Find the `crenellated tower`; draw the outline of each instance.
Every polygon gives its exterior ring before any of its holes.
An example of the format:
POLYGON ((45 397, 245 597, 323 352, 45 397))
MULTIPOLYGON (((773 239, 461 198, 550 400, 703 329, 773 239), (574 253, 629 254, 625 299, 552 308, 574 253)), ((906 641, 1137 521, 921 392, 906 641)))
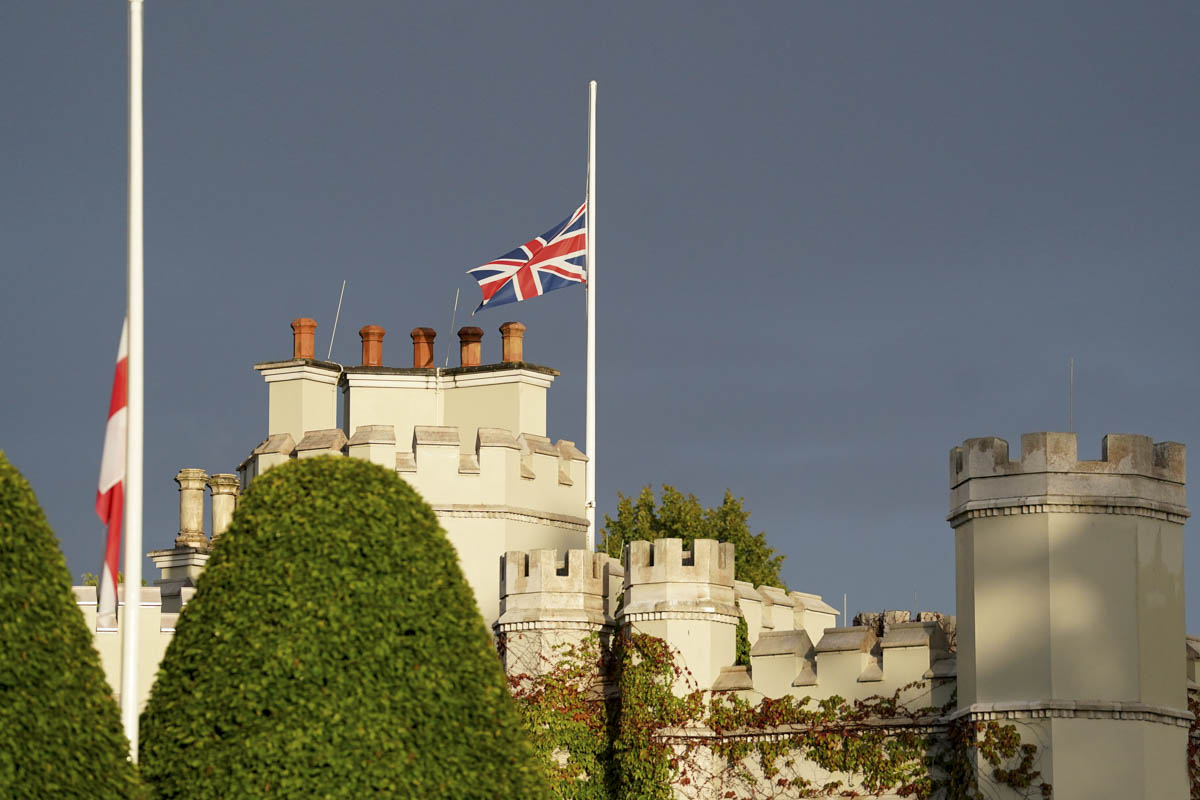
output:
POLYGON ((979 721, 1000 719, 1018 722, 1025 739, 1043 747, 1042 770, 1060 800, 1103 797, 1146 798, 1186 797, 1188 724, 1185 652, 1183 526, 1187 518, 1185 446, 1138 435, 1112 434, 1104 437, 1100 461, 1079 460, 1074 433, 1037 433, 1022 435, 1020 460, 1011 460, 1007 442, 995 437, 970 439, 950 451, 950 524, 955 533, 957 577, 958 713, 979 721))
POLYGON ((668 641, 678 649, 680 658, 699 688, 710 689, 720 676, 721 668, 734 664, 736 627, 741 614, 734 585, 734 545, 707 539, 693 540, 691 550, 684 550, 682 539, 628 542, 625 550, 624 603, 618 613, 618 621, 636 630, 668 641))
POLYGON ((579 643, 595 633, 607 641, 615 627, 614 617, 617 595, 612 588, 621 586, 623 570, 619 562, 605 554, 576 549, 561 556, 553 548, 526 552, 512 551, 505 554, 501 569, 501 615, 493 627, 498 639, 502 639, 501 655, 508 674, 538 674, 554 661, 559 648, 579 643))

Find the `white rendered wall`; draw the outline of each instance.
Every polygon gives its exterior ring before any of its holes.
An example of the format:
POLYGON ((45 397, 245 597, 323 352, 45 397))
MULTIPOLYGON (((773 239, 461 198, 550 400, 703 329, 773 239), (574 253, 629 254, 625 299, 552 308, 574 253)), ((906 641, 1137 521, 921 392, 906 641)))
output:
MULTIPOLYGON (((144 708, 157 675, 159 665, 175 630, 176 614, 162 614, 158 587, 142 587, 140 604, 138 608, 141 634, 139 638, 139 661, 141 666, 138 677, 138 713, 144 708)), ((96 587, 84 586, 73 587, 79 607, 89 628, 93 633, 93 643, 99 654, 102 668, 119 703, 122 659, 122 622, 125 617, 124 585, 119 586, 118 628, 97 628, 96 587)))

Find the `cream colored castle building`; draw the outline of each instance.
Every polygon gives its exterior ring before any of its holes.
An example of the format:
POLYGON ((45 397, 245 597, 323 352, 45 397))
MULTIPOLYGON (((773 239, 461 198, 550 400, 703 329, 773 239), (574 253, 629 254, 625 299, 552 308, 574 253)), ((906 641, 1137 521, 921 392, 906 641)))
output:
MULTIPOLYGON (((701 539, 686 551, 678 539, 631 543, 621 561, 589 551, 584 494, 585 455, 570 442, 546 437, 546 400, 557 371, 524 361, 523 324, 502 325, 500 361, 483 365, 483 331, 468 326, 460 331, 460 367, 434 368, 432 329, 412 330, 413 366, 382 365, 383 328, 362 328, 362 364, 350 367, 313 358, 314 320, 293 321, 293 358, 254 365, 268 386, 267 434, 234 474, 180 470, 180 529, 174 548, 150 553, 162 577, 140 593, 142 701, 213 544, 229 525, 239 493, 261 473, 290 459, 327 455, 362 458, 394 469, 429 501, 456 549, 486 622, 504 639, 506 668, 523 668, 558 645, 628 625, 672 643, 700 689, 729 690, 750 698, 793 696, 864 698, 906 688, 905 699, 925 707, 956 701, 948 718, 1009 721, 1040 748, 1038 766, 1060 800, 1187 797, 1188 691, 1194 688, 1200 649, 1185 635, 1183 549, 1186 466, 1184 445, 1118 433, 1105 437, 1100 461, 1078 460, 1075 434, 1039 433, 1023 435, 1018 460, 1000 438, 970 439, 950 451, 950 521, 956 554, 957 616, 890 614, 879 624, 851 626, 817 595, 734 581, 734 546, 701 539), (752 647, 749 667, 735 665, 735 630, 745 618, 752 647), (204 526, 205 492, 211 493, 210 532, 204 526)), ((120 631, 96 626, 94 587, 75 588, 114 690, 120 686, 120 631)))

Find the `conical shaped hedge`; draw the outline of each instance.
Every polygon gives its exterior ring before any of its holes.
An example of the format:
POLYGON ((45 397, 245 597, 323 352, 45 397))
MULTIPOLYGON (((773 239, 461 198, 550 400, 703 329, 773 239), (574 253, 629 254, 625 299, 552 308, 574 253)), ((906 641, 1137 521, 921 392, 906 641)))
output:
POLYGON ((160 798, 272 797, 535 798, 546 796, 530 745, 524 738, 501 669, 454 550, 427 504, 393 472, 359 459, 326 457, 294 461, 259 476, 243 497, 230 527, 219 541, 167 651, 142 722, 142 770, 160 798))
POLYGON ((0 798, 36 798, 65 797, 120 798, 141 796, 137 771, 128 760, 128 743, 122 731, 119 711, 105 677, 89 631, 78 608, 62 552, 28 483, 0 452, 0 798))

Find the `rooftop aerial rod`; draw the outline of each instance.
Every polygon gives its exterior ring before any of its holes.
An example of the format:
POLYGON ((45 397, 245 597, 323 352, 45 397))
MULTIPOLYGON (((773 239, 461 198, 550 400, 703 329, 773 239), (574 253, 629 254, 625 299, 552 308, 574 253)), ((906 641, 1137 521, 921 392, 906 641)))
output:
POLYGON ((142 562, 144 384, 143 173, 142 85, 143 0, 129 0, 129 118, 127 296, 128 330, 126 463, 124 476, 125 532, 123 553, 125 598, 122 626, 123 630, 120 703, 123 728, 129 742, 131 762, 138 762, 139 648, 139 619, 142 562))
POLYGON ((1075 430, 1073 409, 1074 399, 1074 360, 1072 356, 1069 359, 1069 398, 1068 421, 1068 431, 1074 434, 1075 430))
POLYGON ((331 338, 327 355, 327 361, 331 359, 331 355, 339 319, 340 319, 340 310, 342 306, 342 302, 344 295, 344 290, 346 285, 346 281, 344 278, 339 296, 339 299, 335 316, 335 320, 331 334, 331 338))
POLYGON ((457 308, 459 301, 460 289, 456 289, 456 293, 452 311, 452 315, 449 334, 447 336, 446 355, 444 365, 447 369, 450 358, 451 346, 449 335, 452 335, 456 319, 457 308))

